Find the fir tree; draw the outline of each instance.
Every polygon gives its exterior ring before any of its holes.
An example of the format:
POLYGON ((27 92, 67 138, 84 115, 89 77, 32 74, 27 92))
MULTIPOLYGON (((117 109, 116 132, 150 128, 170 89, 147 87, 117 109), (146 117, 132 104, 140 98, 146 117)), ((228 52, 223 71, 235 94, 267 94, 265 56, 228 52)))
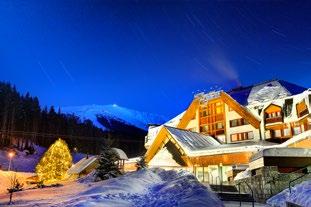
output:
POLYGON ((114 150, 106 145, 102 148, 102 151, 99 157, 99 164, 97 168, 96 169, 96 181, 101 180, 105 180, 110 178, 114 178, 119 176, 123 173, 121 173, 117 164, 118 159, 119 160, 118 156, 114 150))
POLYGON ((48 183, 58 181, 64 179, 66 175, 68 170, 72 165, 72 157, 66 142, 61 139, 58 139, 45 153, 36 167, 36 172, 39 178, 39 181, 44 181, 42 182, 48 183))
POLYGON ((137 170, 139 170, 147 168, 147 164, 145 160, 145 156, 141 156, 139 160, 138 159, 136 164, 137 170))

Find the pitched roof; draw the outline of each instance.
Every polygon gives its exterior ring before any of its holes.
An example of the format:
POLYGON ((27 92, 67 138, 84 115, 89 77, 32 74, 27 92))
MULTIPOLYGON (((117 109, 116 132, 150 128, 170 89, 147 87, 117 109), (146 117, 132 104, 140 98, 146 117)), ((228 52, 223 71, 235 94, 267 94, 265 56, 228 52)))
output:
POLYGON ((240 104, 245 106, 249 104, 252 98, 253 100, 255 95, 255 98, 261 98, 265 100, 264 94, 262 93, 257 93, 260 92, 265 92, 271 96, 272 95, 274 96, 272 97, 266 97, 274 100, 275 96, 282 95, 284 96, 289 95, 287 96, 295 95, 301 93, 306 90, 307 90, 307 88, 282 80, 270 80, 268 81, 267 81, 252 85, 245 87, 240 87, 229 90, 227 93, 240 104), (268 88, 271 86, 271 90, 275 91, 275 88, 272 88, 278 85, 281 86, 280 89, 279 93, 273 94, 269 92, 268 88), (289 92, 286 95, 285 92, 289 92))
POLYGON ((68 170, 68 174, 78 174, 85 170, 88 167, 92 164, 97 161, 97 157, 96 156, 92 156, 90 157, 86 157, 77 162, 76 164, 72 165, 72 167, 68 170))
POLYGON ((173 138, 179 143, 181 147, 189 151, 199 150, 204 149, 211 147, 216 147, 220 145, 220 143, 212 137, 207 135, 202 134, 195 132, 190 131, 176 128, 167 126, 164 126, 173 138))
POLYGON ((122 150, 118 148, 112 148, 112 150, 114 150, 116 154, 117 154, 119 159, 122 160, 128 160, 128 158, 125 152, 122 150))

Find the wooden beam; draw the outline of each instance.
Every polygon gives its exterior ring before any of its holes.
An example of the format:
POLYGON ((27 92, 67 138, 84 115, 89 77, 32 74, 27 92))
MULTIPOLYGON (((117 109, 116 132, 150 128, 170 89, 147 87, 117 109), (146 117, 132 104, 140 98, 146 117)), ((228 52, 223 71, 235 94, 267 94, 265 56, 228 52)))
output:
POLYGON ((197 98, 195 98, 189 106, 188 108, 181 119, 177 126, 177 128, 184 129, 185 129, 190 121, 196 114, 195 115, 197 108, 198 110, 199 104, 199 99, 197 98))

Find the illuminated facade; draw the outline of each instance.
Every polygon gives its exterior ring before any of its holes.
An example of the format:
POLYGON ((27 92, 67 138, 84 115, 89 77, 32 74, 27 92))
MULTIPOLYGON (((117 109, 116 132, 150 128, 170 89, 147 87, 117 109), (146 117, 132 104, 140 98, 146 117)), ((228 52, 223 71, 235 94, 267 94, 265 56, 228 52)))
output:
POLYGON ((311 148, 310 142, 311 122, 311 91, 303 87, 281 80, 273 80, 251 86, 237 88, 226 92, 222 91, 215 91, 197 94, 187 109, 178 116, 161 126, 150 127, 146 138, 145 147, 147 148, 146 159, 150 166, 155 166, 167 168, 185 168, 194 172, 201 181, 213 183, 218 182, 227 182, 234 177, 233 171, 245 169, 249 163, 249 158, 255 153, 266 148, 279 147, 296 147, 311 148), (218 143, 208 144, 211 139, 218 143))

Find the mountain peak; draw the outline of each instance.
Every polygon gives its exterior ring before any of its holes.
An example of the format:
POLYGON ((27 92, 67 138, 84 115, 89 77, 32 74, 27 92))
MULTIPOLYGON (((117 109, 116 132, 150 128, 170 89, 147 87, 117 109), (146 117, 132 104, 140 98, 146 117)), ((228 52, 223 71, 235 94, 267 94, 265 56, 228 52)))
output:
POLYGON ((112 119, 117 120, 144 130, 147 130, 148 124, 152 123, 157 124, 163 124, 167 120, 165 116, 135 110, 126 108, 114 103, 109 105, 102 105, 94 104, 90 105, 74 106, 60 107, 62 112, 68 114, 74 114, 79 117, 82 121, 88 119, 92 121, 94 125, 105 130, 109 130, 98 121, 98 117, 104 117, 107 119, 112 119))

